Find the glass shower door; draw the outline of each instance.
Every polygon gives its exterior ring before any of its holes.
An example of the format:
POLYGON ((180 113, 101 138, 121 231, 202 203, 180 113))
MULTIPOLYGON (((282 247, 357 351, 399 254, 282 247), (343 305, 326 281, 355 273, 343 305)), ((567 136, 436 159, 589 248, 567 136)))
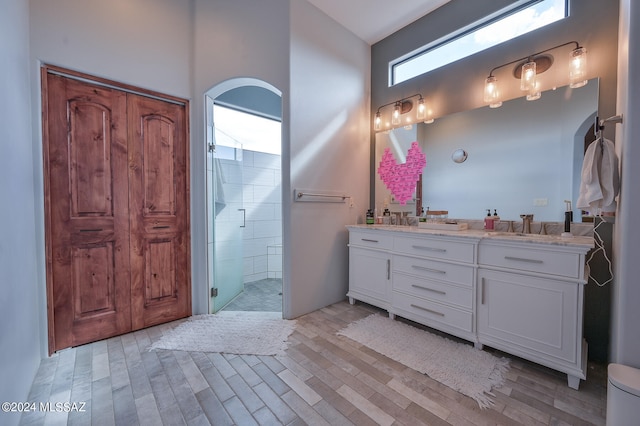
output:
POLYGON ((207 109, 211 121, 207 126, 208 159, 207 163, 208 199, 208 213, 209 217, 208 244, 210 295, 209 313, 216 313, 243 291, 244 284, 243 269, 243 229, 245 225, 245 211, 243 205, 242 145, 216 129, 213 123, 213 108, 209 108, 210 101, 208 98, 207 109))

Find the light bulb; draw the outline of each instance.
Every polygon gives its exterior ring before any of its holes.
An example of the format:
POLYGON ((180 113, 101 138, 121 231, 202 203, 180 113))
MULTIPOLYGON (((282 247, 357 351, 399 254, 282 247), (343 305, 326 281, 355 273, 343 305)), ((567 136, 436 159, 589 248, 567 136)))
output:
POLYGON ((586 73, 586 48, 580 47, 575 49, 570 53, 571 57, 570 64, 569 76, 570 88, 578 88, 583 86, 587 84, 586 73))
POLYGON ((395 126, 395 125, 399 125, 401 120, 400 119, 400 104, 398 103, 396 103, 394 107, 394 112, 393 110, 391 124, 395 126))
POLYGON ((496 108, 502 105, 500 98, 499 88, 497 82, 497 78, 494 76, 490 76, 485 80, 484 97, 484 102, 489 104, 490 108, 496 108))
POLYGON ((423 98, 419 98, 416 116, 417 121, 421 121, 425 119, 426 117, 426 106, 423 98))
POLYGON ((535 88, 536 82, 536 63, 533 61, 525 63, 522 67, 521 74, 521 90, 524 91, 529 92, 535 88))
POLYGON ((379 111, 377 111, 374 120, 374 129, 375 131, 379 131, 381 127, 381 116, 379 111))

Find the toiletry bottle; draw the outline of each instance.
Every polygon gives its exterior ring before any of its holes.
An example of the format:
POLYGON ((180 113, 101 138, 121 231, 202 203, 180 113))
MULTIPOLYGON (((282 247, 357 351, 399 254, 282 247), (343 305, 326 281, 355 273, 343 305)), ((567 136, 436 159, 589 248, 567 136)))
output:
POLYGON ((490 209, 487 209, 487 215, 484 220, 484 229, 487 230, 493 230, 494 228, 494 221, 492 215, 491 217, 490 209))
POLYGON ((573 213, 570 200, 564 200, 566 205, 566 210, 564 214, 564 232, 561 233, 561 236, 565 237, 569 237, 572 236, 571 231, 571 224, 573 221, 573 213))
POLYGON ((369 225, 373 225, 374 223, 374 214, 373 210, 369 209, 368 208, 366 215, 366 224, 369 225))
POLYGON ((500 220, 500 216, 497 214, 497 210, 495 208, 494 211, 492 218, 493 220, 493 229, 495 230, 499 227, 497 226, 500 220))

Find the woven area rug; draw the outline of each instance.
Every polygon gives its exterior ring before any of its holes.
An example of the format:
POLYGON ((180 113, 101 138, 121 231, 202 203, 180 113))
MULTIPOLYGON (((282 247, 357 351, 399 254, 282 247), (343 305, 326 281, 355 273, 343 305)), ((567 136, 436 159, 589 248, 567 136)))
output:
POLYGON ((289 335, 293 332, 296 320, 283 320, 281 312, 251 312, 221 311, 216 314, 193 316, 170 331, 150 346, 149 350, 158 349, 164 349, 197 352, 214 352, 236 354, 265 355, 282 355, 287 348, 289 335))
POLYGON ((380 315, 374 314, 350 324, 338 333, 362 344, 373 350, 424 374, 453 389, 476 400, 481 408, 489 408, 493 403, 492 388, 501 386, 504 382, 504 376, 509 367, 509 359, 500 358, 466 344, 455 342, 409 325, 380 315))

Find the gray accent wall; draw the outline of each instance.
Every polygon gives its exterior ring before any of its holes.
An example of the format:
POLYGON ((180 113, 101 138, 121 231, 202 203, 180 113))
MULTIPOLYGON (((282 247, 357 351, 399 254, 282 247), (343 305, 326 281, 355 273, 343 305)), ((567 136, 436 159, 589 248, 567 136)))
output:
MULTIPOLYGON (((36 180, 39 173, 34 173, 34 159, 38 154, 33 151, 31 141, 31 121, 29 75, 29 33, 28 2, 21 0, 7 0, 2 2, 2 12, 0 16, 0 48, 3 64, 0 68, 0 92, 4 96, 0 106, 0 196, 2 203, 0 210, 0 285, 0 401, 25 401, 32 382, 40 362, 43 326, 43 305, 38 303, 43 275, 39 274, 38 264, 40 247, 36 239, 36 225, 35 211, 38 200, 37 192, 40 185, 36 180)), ((0 413, 0 423, 4 425, 14 425, 19 423, 20 413, 0 413)))
MULTIPOLYGON (((567 18, 521 36, 507 42, 389 88, 388 70, 389 62, 430 42, 450 33, 508 5, 513 1, 503 0, 452 0, 433 12, 402 29, 372 46, 371 95, 371 110, 376 111, 379 106, 421 92, 436 119, 454 113, 485 106, 483 99, 483 83, 493 68, 536 52, 574 40, 588 49, 588 78, 600 77, 599 114, 603 117, 615 116, 617 75, 616 70, 618 38, 618 0, 569 0, 571 15, 567 18)), ((551 69, 545 73, 547 87, 542 86, 540 90, 549 90, 554 84, 561 86, 567 84, 566 73, 571 46, 549 52, 554 56, 554 63, 551 69), (557 79, 566 79, 560 83, 549 77, 554 72, 557 79)), ((522 96, 516 79, 509 77, 512 67, 505 67, 498 76, 509 85, 500 84, 504 99, 510 99, 522 96)), ((613 130, 605 134, 612 139, 613 130)), ((369 124, 372 129, 373 115, 369 124)), ((372 183, 375 176, 372 172, 372 183)))
MULTIPOLYGON (((640 367, 640 311, 636 308, 640 303, 640 265, 637 260, 640 249, 640 229, 634 223, 640 209, 639 168, 633 164, 640 160, 639 138, 640 87, 631 77, 639 73, 638 52, 640 6, 632 0, 569 0, 571 16, 508 42, 392 87, 388 87, 388 65, 390 61, 477 19, 485 14, 499 9, 512 2, 505 0, 452 0, 437 10, 372 46, 371 95, 371 106, 373 110, 384 104, 418 92, 423 94, 437 117, 484 106, 482 98, 482 84, 492 68, 527 55, 570 41, 575 40, 587 48, 589 65, 588 78, 599 78, 600 86, 598 113, 603 118, 624 113, 624 122, 620 125, 609 124, 604 136, 615 141, 621 168, 621 191, 613 234, 612 254, 615 262, 614 281, 606 288, 612 292, 610 361, 640 367)), ((555 58, 552 69, 566 70, 566 57, 563 51, 551 51, 555 58)), ((519 97, 517 85, 513 85, 510 91, 505 94, 505 99, 519 97)), ((371 167, 371 182, 377 177, 371 167)))

